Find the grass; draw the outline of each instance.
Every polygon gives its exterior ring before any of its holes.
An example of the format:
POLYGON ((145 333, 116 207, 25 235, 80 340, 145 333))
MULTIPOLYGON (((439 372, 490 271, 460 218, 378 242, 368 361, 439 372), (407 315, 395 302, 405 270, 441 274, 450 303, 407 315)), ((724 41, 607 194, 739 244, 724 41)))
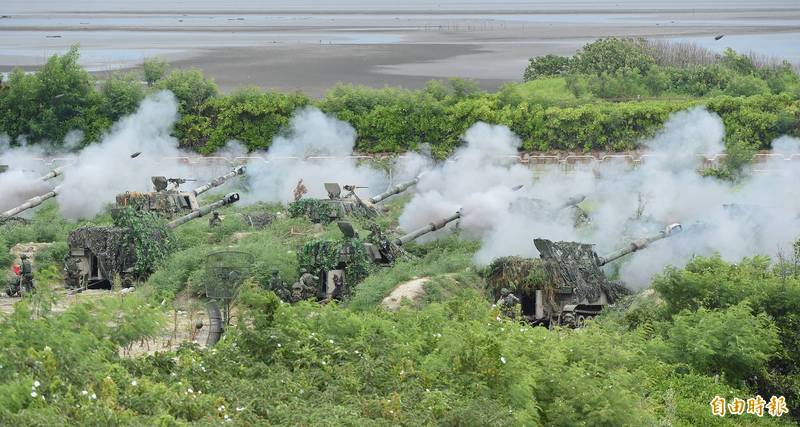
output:
MULTIPOLYGON (((432 242, 416 249, 427 252, 424 256, 402 260, 371 275, 356 287, 355 294, 347 304, 348 308, 358 311, 371 310, 378 306, 381 302, 398 284, 421 277, 432 277, 434 283, 439 283, 437 276, 442 276, 450 274, 463 275, 470 278, 473 284, 477 279, 472 262, 472 257, 479 247, 478 242, 464 242, 453 236, 432 242)), ((445 290, 452 292, 452 287, 442 287, 440 294, 444 295, 445 290)))
POLYGON ((533 104, 539 104, 549 106, 569 106, 584 103, 592 100, 591 96, 583 97, 579 99, 571 92, 567 86, 566 79, 562 77, 555 77, 551 78, 544 78, 517 84, 508 84, 502 88, 500 95, 519 102, 527 102, 533 104))

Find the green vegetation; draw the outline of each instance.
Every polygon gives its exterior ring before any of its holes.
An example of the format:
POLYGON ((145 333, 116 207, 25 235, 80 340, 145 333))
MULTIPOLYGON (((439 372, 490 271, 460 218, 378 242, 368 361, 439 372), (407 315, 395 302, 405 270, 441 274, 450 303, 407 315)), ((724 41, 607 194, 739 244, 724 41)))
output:
POLYGON ((533 58, 524 74, 526 83, 509 83, 493 94, 480 91, 476 83, 461 79, 429 82, 422 90, 336 85, 322 99, 313 100, 301 93, 283 93, 246 88, 225 95, 197 70, 173 70, 167 73, 162 62, 150 60, 144 65, 145 86, 130 75, 110 77, 97 91, 94 79, 76 64, 78 53, 75 48, 63 56, 53 56, 39 72, 27 75, 16 70, 0 88, 0 132, 8 134, 16 145, 24 140, 61 142, 69 130, 82 130, 84 144, 95 142, 120 116, 131 113, 146 91, 169 90, 178 98, 180 117, 173 131, 183 147, 205 154, 213 153, 235 138, 251 150, 269 149, 272 139, 284 129, 297 109, 310 104, 351 124, 357 132, 356 150, 367 153, 403 152, 429 145, 434 156, 445 157, 456 149, 465 130, 477 121, 508 125, 523 140, 523 150, 632 150, 642 137, 654 133, 672 112, 701 104, 720 115, 726 124, 728 144, 741 141, 754 149, 769 148, 770 141, 784 133, 800 137, 800 76, 787 64, 764 64, 730 50, 721 56, 683 45, 611 38, 588 44, 572 58, 547 57, 533 58))
MULTIPOLYGON (((651 289, 636 294, 578 330, 536 327, 500 318, 491 293, 498 283, 487 283, 472 261, 480 243, 453 237, 403 246, 409 254, 388 267, 373 266, 359 252, 347 279, 356 285, 351 298, 343 302, 284 304, 266 290, 273 267, 290 283, 297 279, 300 264, 331 266, 342 237, 335 224, 314 224, 304 217, 306 206, 294 204, 289 213, 277 205, 225 206, 218 228, 198 219, 168 233, 155 218, 122 212, 116 223, 129 229, 144 280, 133 292, 85 300, 85 294, 63 297, 57 290, 67 234, 80 225, 60 219, 53 200, 36 210, 31 222, 0 224, 0 266, 7 271, 12 261, 7 249, 20 242, 54 242, 38 251, 34 269, 39 291, 0 316, 0 424, 5 425, 323 425, 663 425, 678 426, 789 425, 796 421, 800 386, 800 275, 797 262, 757 257, 730 264, 717 257, 693 259, 685 268, 669 268, 654 280, 651 289), (222 249, 252 253, 251 276, 234 301, 233 323, 212 350, 185 342, 180 348, 130 356, 129 349, 162 333, 172 302, 204 295, 205 256, 222 249), (756 396, 784 396, 791 413, 782 417, 745 415, 711 416, 709 402, 716 396, 746 399, 756 396), (426 278, 423 297, 390 313, 380 303, 399 283, 426 278), (262 228, 253 228, 243 215, 267 212, 276 218, 262 228), (169 233, 169 248, 157 245, 146 236, 169 233)), ((144 67, 149 90, 129 76, 113 76, 98 89, 90 76, 76 65, 77 51, 52 58, 39 74, 14 73, 0 91, 0 126, 19 144, 21 138, 61 141, 69 128, 83 130, 85 143, 91 143, 117 118, 133 110, 146 91, 168 88, 179 98, 181 117, 175 130, 183 145, 208 154, 235 137, 252 150, 267 148, 298 107, 312 104, 351 123, 358 132, 361 151, 405 151, 428 143, 439 157, 455 149, 464 130, 477 120, 507 124, 522 138, 524 149, 628 149, 663 123, 671 112, 702 104, 721 115, 728 131, 729 163, 710 173, 734 179, 749 155, 781 133, 798 135, 800 115, 796 75, 783 68, 756 66, 752 59, 731 53, 715 58, 699 52, 680 65, 673 50, 632 41, 607 40, 586 46, 572 59, 547 58, 532 61, 526 84, 510 84, 493 94, 480 92, 472 81, 433 81, 420 91, 335 86, 324 99, 247 89, 225 96, 198 71, 165 71, 164 64, 152 60, 144 67), (652 96, 655 83, 668 81, 667 98, 614 102, 604 99, 616 94, 652 96)), ((388 213, 376 220, 391 233, 407 195, 390 200, 388 213)), ((509 259, 527 281, 535 279, 522 259, 509 259)), ((110 213, 93 218, 93 225, 112 225, 110 213)), ((353 221, 362 237, 366 225, 353 221)))
MULTIPOLYGON (((793 262, 773 266, 763 257, 729 265, 717 258, 697 258, 684 269, 668 269, 654 283, 655 293, 639 295, 580 330, 547 329, 499 319, 485 282, 471 261, 480 244, 452 237, 406 247, 411 255, 388 267, 373 267, 349 301, 321 306, 315 303, 282 304, 265 288, 273 267, 290 283, 298 278, 298 252, 309 242, 341 237, 333 223, 324 227, 283 213, 263 229, 250 228, 240 214, 280 211, 275 205, 222 208, 223 224, 213 228, 200 219, 174 230, 175 250, 133 294, 71 304, 65 311, 48 309, 57 298, 53 291, 26 298, 0 320, 0 397, 0 423, 7 425, 99 424, 130 425, 209 425, 231 420, 233 425, 280 424, 453 425, 788 425, 790 418, 743 416, 711 417, 709 403, 717 395, 727 398, 784 395, 791 410, 798 393, 800 271, 793 262), (236 322, 212 350, 185 343, 181 349, 131 357, 120 351, 158 333, 172 299, 185 292, 201 296, 205 255, 220 249, 245 251, 254 254, 253 276, 234 302, 236 322), (424 298, 393 313, 379 308, 380 303, 400 282, 427 277, 424 298)), ((60 242, 37 254, 37 280, 55 287, 65 234, 73 226, 58 219, 49 205, 36 214, 51 221, 1 226, 6 244, 38 235, 60 242)), ((111 221, 106 214, 95 221, 104 224, 111 221)))

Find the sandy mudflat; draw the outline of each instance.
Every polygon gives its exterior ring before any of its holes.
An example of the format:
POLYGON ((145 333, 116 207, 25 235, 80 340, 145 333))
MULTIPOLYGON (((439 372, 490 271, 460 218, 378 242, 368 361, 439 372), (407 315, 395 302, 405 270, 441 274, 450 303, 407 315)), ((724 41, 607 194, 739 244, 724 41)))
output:
POLYGON ((217 81, 224 91, 249 85, 287 90, 300 89, 318 97, 334 83, 420 87, 429 79, 454 76, 478 79, 482 86, 490 90, 509 80, 519 80, 529 57, 548 53, 571 54, 585 42, 606 36, 639 36, 691 41, 721 52, 727 45, 741 51, 751 50, 800 63, 800 3, 794 0, 769 0, 757 3, 742 1, 692 1, 676 0, 667 4, 645 0, 627 0, 587 2, 576 1, 480 2, 476 0, 411 0, 400 5, 395 2, 305 0, 293 2, 243 0, 231 6, 210 0, 195 0, 189 6, 178 0, 127 2, 116 1, 78 0, 70 2, 9 0, 0 22, 0 72, 16 66, 34 70, 50 55, 64 51, 72 44, 81 44, 82 64, 100 75, 111 70, 137 67, 145 57, 161 56, 180 66, 198 67, 217 81), (713 40, 717 34, 726 34, 722 41, 713 40))

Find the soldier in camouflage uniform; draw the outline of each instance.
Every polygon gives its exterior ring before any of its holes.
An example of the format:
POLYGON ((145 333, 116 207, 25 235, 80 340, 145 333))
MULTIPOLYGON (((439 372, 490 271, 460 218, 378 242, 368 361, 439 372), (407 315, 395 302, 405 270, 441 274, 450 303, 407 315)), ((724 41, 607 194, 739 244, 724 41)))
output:
POLYGON ((293 284, 291 302, 297 302, 301 300, 318 297, 317 283, 319 279, 315 276, 307 272, 306 268, 300 268, 300 277, 297 282, 293 284))
POLYGON ((64 275, 65 287, 68 289, 75 289, 80 288, 80 271, 76 262, 75 259, 68 255, 64 259, 64 275))
POLYGON ((23 253, 20 258, 21 258, 21 285, 22 290, 26 293, 32 292, 34 289, 33 274, 31 261, 29 259, 28 255, 23 253))
POLYGON ((496 304, 500 309, 502 315, 513 319, 517 318, 517 315, 519 311, 519 299, 512 293, 506 288, 501 288, 501 296, 498 300, 496 304))
POLYGON ((220 215, 218 214, 220 213, 215 211, 209 219, 209 227, 216 227, 221 225, 222 221, 220 215))
POLYGON ((274 292, 282 301, 289 302, 291 299, 291 295, 290 291, 286 287, 286 282, 280 277, 278 269, 272 269, 272 275, 270 279, 270 290, 274 292))

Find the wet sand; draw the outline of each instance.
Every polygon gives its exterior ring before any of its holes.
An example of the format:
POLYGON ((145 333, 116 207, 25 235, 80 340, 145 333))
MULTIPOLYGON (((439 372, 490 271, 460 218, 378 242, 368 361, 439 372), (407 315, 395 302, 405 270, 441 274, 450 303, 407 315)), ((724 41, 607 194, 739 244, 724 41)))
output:
POLYGON ((403 5, 376 5, 360 1, 338 2, 334 11, 329 1, 313 0, 292 3, 245 1, 237 4, 238 9, 207 0, 193 2, 191 8, 176 0, 118 3, 119 8, 112 10, 113 1, 77 0, 68 4, 46 0, 33 6, 21 1, 10 0, 7 15, 0 19, 0 71, 7 71, 16 66, 35 70, 50 54, 63 52, 76 42, 81 45, 82 64, 102 77, 110 71, 139 67, 144 57, 161 56, 177 66, 200 68, 226 91, 250 85, 285 90, 301 90, 318 97, 337 82, 378 86, 422 87, 431 78, 463 77, 477 79, 485 89, 493 89, 508 81, 519 80, 529 57, 550 53, 569 55, 586 42, 608 36, 663 38, 697 42, 718 52, 728 46, 741 50, 753 50, 769 56, 780 56, 800 64, 800 2, 776 0, 755 4, 751 2, 676 1, 667 5, 647 1, 597 2, 486 2, 446 0, 436 2, 413 0, 403 5), (725 34, 721 41, 713 41, 717 34, 725 34))

